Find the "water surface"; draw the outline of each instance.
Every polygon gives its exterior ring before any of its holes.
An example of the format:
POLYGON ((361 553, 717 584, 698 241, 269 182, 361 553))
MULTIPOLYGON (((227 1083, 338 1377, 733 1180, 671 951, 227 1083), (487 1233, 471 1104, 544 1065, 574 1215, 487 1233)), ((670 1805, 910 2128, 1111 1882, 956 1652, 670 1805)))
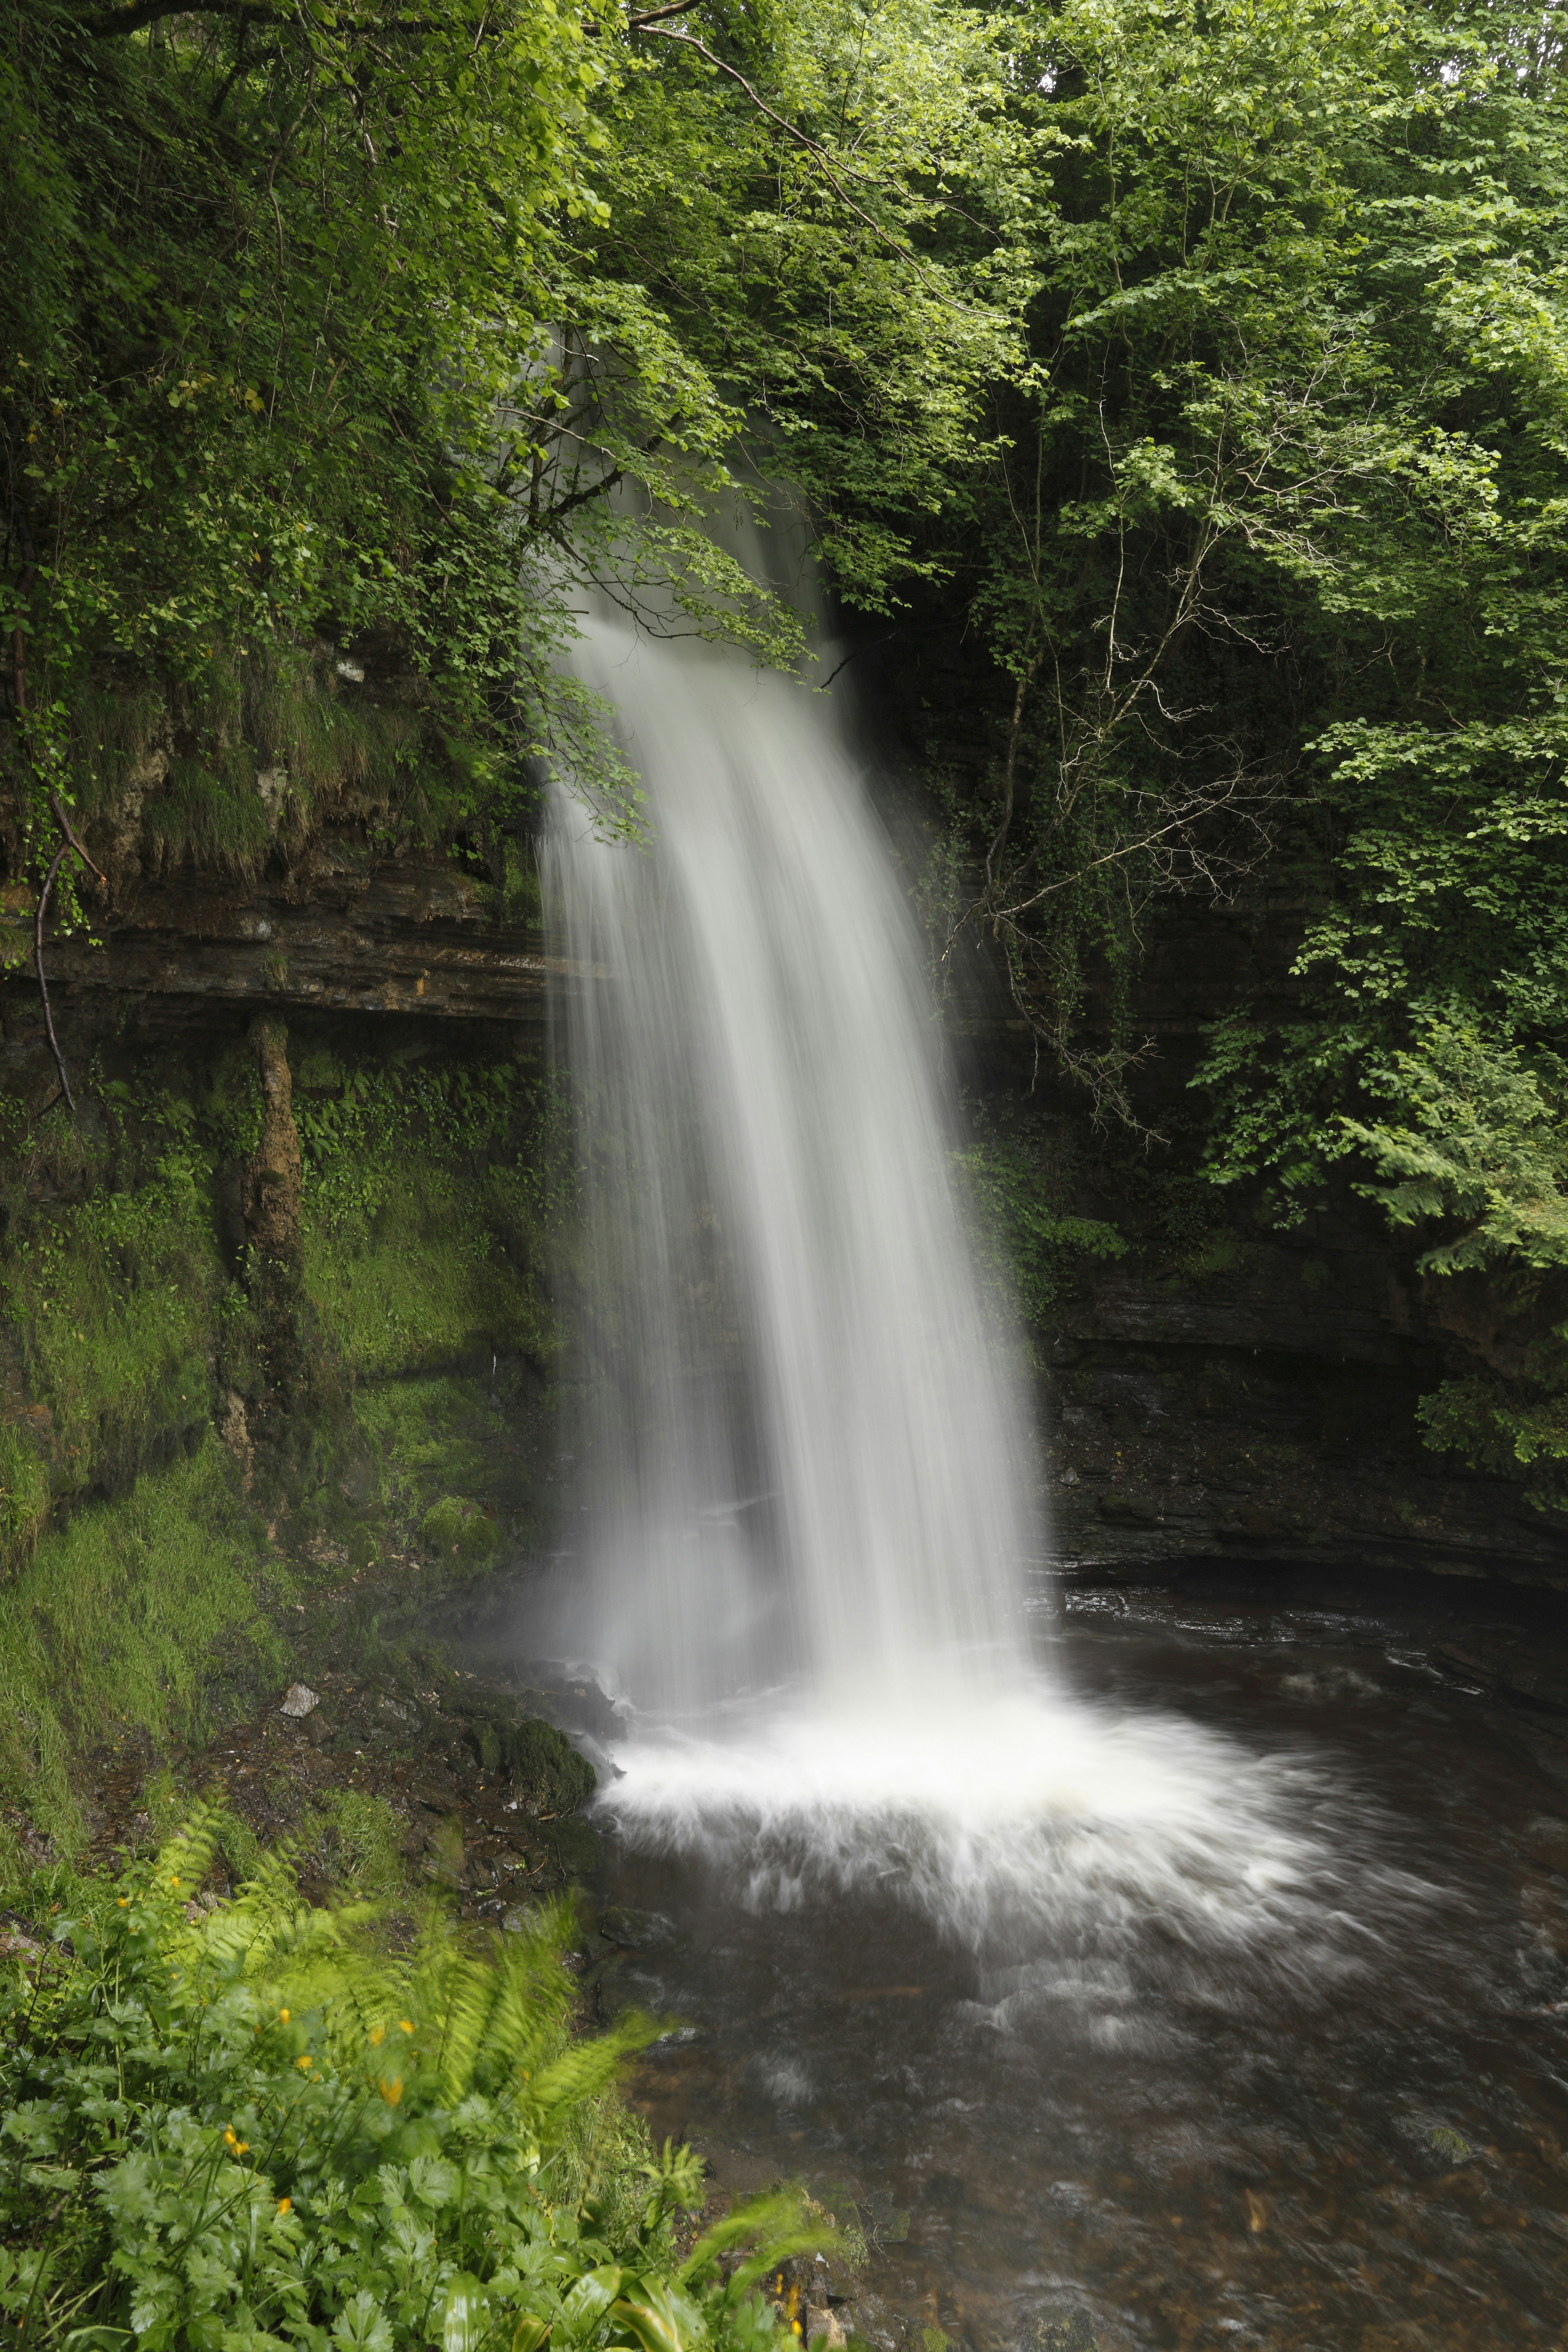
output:
MULTIPOLYGON (((1443 1591, 1300 1602, 1236 1585, 1081 1591, 1068 1597, 1056 1654, 1060 1680, 1107 1735, 1139 1727, 1146 1772, 1169 1737, 1170 1778, 1225 1807, 1213 1776, 1230 1761, 1235 1821, 1259 1843, 1253 1884, 1231 1839, 1158 1853, 1168 1790, 1147 1787, 1147 1870, 1140 1878, 1129 1814, 1094 1897, 1082 1854, 1057 1868, 1055 1902, 995 1901, 983 1917, 931 1900, 911 1830, 900 1840, 885 1817, 851 1849, 797 1832, 794 1876, 778 1867, 788 1825, 752 1811, 754 1868, 747 1868, 743 1806, 716 1792, 700 1838, 679 1832, 679 1808, 652 1803, 610 1840, 610 1895, 656 1920, 655 1941, 628 1961, 625 1992, 692 2023, 646 2062, 638 2089, 653 2126, 708 2146, 720 2179, 742 2188, 792 2170, 857 2210, 872 2230, 871 2281, 895 2334, 933 2326, 974 2347, 1087 2342, 1086 2320, 1105 2347, 1229 2344, 1319 2351, 1559 2344, 1568 2300, 1568 1717, 1488 1695, 1444 1656, 1468 1602, 1443 1591)), ((1079 1844, 1093 1845, 1098 1797, 1081 1790, 1079 1844)), ((941 1748, 942 1693, 931 1690, 931 1738, 941 1748)), ((1058 1861, 1073 1845, 1060 1813, 1053 1832, 1058 1861)))

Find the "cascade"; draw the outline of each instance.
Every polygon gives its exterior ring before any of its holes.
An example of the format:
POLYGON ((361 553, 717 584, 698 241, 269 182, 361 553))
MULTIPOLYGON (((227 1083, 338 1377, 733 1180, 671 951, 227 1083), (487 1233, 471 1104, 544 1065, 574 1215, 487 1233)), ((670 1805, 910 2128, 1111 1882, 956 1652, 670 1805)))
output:
POLYGON ((912 926, 833 702, 703 643, 651 643, 623 624, 596 621, 581 648, 580 668, 616 708, 626 751, 648 792, 653 839, 647 850, 597 839, 582 806, 560 793, 549 836, 547 889, 566 961, 605 976, 570 992, 562 1013, 579 1101, 587 1255, 573 1275, 586 1310, 586 1550, 598 1653, 639 1706, 689 1710, 789 1681, 820 1696, 882 1706, 926 1691, 938 1666, 949 1695, 1016 1685, 1023 1659, 1018 1570, 1040 1542, 1026 1486, 1024 1422, 971 1265, 948 1162, 949 1122, 912 926))
POLYGON ((538 1602, 530 1632, 595 1671, 626 1715, 602 1806, 629 1841, 714 1856, 752 1900, 793 1905, 810 1884, 902 1891, 962 1936, 1070 1931, 1076 1948, 1121 1951, 1151 1915, 1212 1947, 1267 1950, 1289 1972, 1332 1975, 1327 1812, 1359 1843, 1321 1768, 1299 1757, 1253 1754, 1174 1715, 1120 1714, 1075 1699, 1030 1648, 1049 1598, 1010 1335, 975 1278, 952 1172, 952 1121, 911 921, 847 734, 829 699, 701 642, 668 643, 599 615, 579 647, 579 673, 607 699, 648 799, 650 846, 602 840, 580 803, 557 791, 544 857, 547 908, 563 972, 555 1021, 576 1107, 581 1237, 561 1269, 564 1307, 579 1348, 572 1444, 577 1496, 552 1612, 538 1602))

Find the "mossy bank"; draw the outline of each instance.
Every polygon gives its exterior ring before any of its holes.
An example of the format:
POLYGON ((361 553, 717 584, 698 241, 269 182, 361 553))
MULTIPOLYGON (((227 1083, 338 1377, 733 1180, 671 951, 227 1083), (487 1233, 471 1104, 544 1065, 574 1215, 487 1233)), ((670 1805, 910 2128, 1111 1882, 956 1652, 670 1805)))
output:
POLYGON ((76 1853, 90 1837, 89 1758, 129 1742, 152 1768, 256 1711, 291 1678, 327 1672, 353 1649, 362 1671, 445 1673, 416 1629, 435 1599, 531 1542, 558 1340, 544 1271, 558 1179, 552 1092, 538 1061, 426 1026, 374 1027, 237 1008, 186 1039, 100 1046, 78 1085, 79 1110, 0 1098, 0 1786, 11 1834, 76 1853))

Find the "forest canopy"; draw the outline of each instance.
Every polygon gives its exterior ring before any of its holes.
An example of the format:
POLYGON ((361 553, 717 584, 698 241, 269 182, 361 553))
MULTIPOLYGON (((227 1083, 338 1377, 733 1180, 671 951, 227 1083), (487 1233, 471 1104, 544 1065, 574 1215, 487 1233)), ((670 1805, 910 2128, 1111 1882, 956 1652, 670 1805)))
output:
POLYGON ((851 625, 942 626, 965 651, 967 754, 945 769, 942 920, 1000 944, 1020 1013, 1104 1120, 1135 1124, 1133 1035, 1084 1016, 1096 974, 1126 972, 1161 894, 1232 895, 1262 875, 1299 913, 1288 990, 1221 1019, 1204 1075, 1209 1173, 1287 1224, 1361 1187, 1435 1277, 1482 1274, 1519 1318, 1509 1372, 1429 1402, 1433 1435, 1495 1465, 1568 1460, 1560 1284, 1568 1260, 1565 533, 1568 530, 1568 150, 1559 14, 1346 0, 690 0, 597 8, 549 0, 5 0, 0 385, 5 457, 9 734, 5 848, 18 880, 132 828, 142 856, 250 865, 306 837, 334 794, 391 835, 413 827, 468 852, 528 820, 545 761, 572 774, 609 826, 635 824, 633 791, 559 661, 586 587, 783 662, 809 658, 794 606, 739 570, 721 520, 742 496, 793 506, 851 625), (395 659, 408 685, 394 709, 365 710, 345 686, 368 658, 395 659), (160 791, 141 784, 152 741, 170 751, 160 791))

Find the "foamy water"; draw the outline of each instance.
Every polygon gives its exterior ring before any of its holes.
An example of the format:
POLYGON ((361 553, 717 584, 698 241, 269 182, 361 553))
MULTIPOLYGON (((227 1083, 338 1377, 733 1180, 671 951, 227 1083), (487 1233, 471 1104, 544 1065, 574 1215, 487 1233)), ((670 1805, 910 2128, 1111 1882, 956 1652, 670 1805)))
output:
POLYGON ((1171 1714, 1123 1713, 1074 1699, 1043 1683, 1029 1690, 960 1707, 933 1689, 927 1704, 835 1712, 778 1698, 694 1729, 634 1729, 613 1751, 620 1776, 601 1794, 600 1810, 635 1847, 708 1855, 754 1907, 795 1908, 817 1899, 873 1892, 912 1905, 976 1948, 1044 1934, 1102 1951, 1131 1948, 1152 1935, 1196 1952, 1247 1951, 1292 1974, 1356 1965, 1391 1908, 1421 1898, 1417 1885, 1380 1860, 1371 1811, 1321 1762, 1302 1754, 1253 1755, 1227 1738, 1171 1714))

